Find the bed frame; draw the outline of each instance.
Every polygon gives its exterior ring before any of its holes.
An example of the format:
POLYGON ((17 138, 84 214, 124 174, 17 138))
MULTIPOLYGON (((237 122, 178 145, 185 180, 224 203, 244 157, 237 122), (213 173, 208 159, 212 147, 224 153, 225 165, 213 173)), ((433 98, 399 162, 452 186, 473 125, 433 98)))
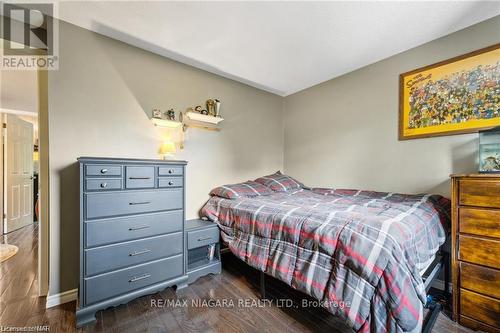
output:
MULTIPOLYGON (((428 293, 433 283, 444 269, 444 294, 447 299, 449 295, 450 269, 450 255, 444 248, 444 243, 440 248, 440 249, 435 259, 424 274, 424 284, 426 292, 428 293)), ((424 306, 429 310, 424 320, 422 329, 422 333, 430 333, 442 308, 443 308, 442 304, 433 299, 434 298, 427 293, 427 304, 424 306)), ((260 294, 262 299, 266 299, 266 273, 260 271, 260 294)))

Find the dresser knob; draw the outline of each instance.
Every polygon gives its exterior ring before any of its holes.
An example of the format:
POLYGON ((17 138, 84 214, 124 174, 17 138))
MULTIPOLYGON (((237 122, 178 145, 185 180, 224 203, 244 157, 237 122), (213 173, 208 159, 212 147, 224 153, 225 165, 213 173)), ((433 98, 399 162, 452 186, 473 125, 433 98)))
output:
POLYGON ((169 181, 168 184, 169 185, 171 186, 175 184, 171 181, 169 181))
POLYGON ((101 183, 100 186, 102 188, 106 188, 107 187, 107 183, 105 182, 103 183, 101 183))
POLYGON ((174 170, 173 169, 169 169, 168 172, 170 174, 174 173, 174 170))
POLYGON ((104 174, 108 172, 108 169, 101 169, 101 173, 104 174))

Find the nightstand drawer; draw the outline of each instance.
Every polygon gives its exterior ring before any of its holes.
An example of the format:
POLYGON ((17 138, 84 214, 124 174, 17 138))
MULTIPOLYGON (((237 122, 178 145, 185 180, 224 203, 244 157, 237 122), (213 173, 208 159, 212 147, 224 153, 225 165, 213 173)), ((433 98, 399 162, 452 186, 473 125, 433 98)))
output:
POLYGON ((486 266, 499 269, 500 267, 500 241, 470 236, 460 235, 459 238, 459 248, 458 259, 461 260, 486 266))
POLYGON ((500 270, 469 264, 464 262, 460 262, 460 275, 461 285, 463 288, 500 299, 500 270))
POLYGON ((85 276, 87 277, 114 270, 155 260, 172 256, 182 252, 182 232, 172 234, 159 236, 122 243, 95 248, 85 251, 85 276))
POLYGON ((461 179, 459 183, 459 204, 462 205, 485 207, 500 208, 500 182, 496 180, 487 180, 483 179, 479 180, 475 179, 461 179))
POLYGON ((459 207, 459 232, 463 233, 500 238, 500 210, 465 207, 459 207))
POLYGON ((188 245, 188 249, 192 249, 216 243, 219 241, 219 230, 216 226, 212 228, 210 228, 192 231, 187 232, 188 245))
POLYGON ((114 190, 121 189, 122 187, 122 179, 120 178, 101 178, 99 179, 86 179, 85 182, 85 186, 87 191, 101 191, 114 190))
POLYGON ((500 327, 500 300, 491 297, 485 296, 463 289, 460 290, 461 295, 460 300, 460 312, 461 314, 471 318, 496 327, 500 327))
POLYGON ((117 165, 109 164, 111 165, 99 164, 90 164, 85 166, 85 175, 90 176, 121 176, 122 172, 122 168, 121 165, 117 165))
POLYGON ((126 166, 126 180, 125 182, 126 188, 154 188, 155 182, 155 170, 153 166, 126 166))

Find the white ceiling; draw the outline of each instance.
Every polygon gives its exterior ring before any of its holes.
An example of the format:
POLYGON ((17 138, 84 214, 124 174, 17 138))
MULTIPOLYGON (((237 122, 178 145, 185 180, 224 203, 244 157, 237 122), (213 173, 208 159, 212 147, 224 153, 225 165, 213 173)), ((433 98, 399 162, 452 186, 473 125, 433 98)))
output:
POLYGON ((475 1, 449 1, 439 2, 427 1, 383 2, 379 1, 361 2, 213 2, 125 1, 71 1, 59 3, 59 17, 69 22, 211 72, 225 76, 283 96, 288 95, 435 39, 500 14, 500 1, 479 2, 475 1))

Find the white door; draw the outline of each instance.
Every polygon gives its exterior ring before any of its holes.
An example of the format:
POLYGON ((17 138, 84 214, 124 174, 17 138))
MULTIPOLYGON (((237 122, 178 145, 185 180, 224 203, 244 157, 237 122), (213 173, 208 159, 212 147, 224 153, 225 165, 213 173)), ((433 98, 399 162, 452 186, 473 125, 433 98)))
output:
POLYGON ((4 140, 4 214, 4 234, 27 225, 33 222, 33 124, 19 119, 16 115, 6 114, 5 119, 6 126, 4 140))

